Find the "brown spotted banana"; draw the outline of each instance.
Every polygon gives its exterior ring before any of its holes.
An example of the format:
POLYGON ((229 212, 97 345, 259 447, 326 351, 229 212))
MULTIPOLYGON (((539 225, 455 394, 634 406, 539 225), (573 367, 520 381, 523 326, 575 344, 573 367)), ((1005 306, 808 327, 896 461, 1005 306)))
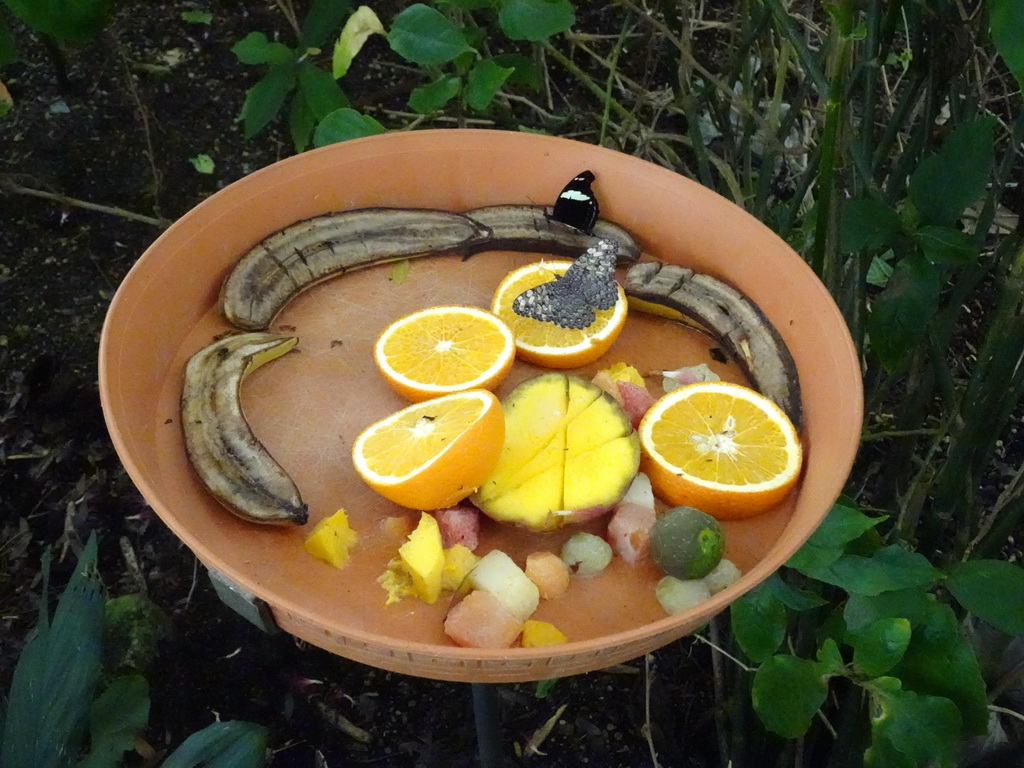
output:
POLYGON ((627 270, 623 287, 632 308, 682 321, 695 326, 718 340, 729 357, 738 364, 754 388, 777 404, 799 430, 802 423, 802 408, 799 377, 793 357, 774 325, 754 302, 738 290, 713 277, 676 265, 654 261, 635 264, 627 270))
POLYGON ((614 238, 620 245, 620 260, 632 263, 639 258, 640 248, 623 228, 601 219, 595 226, 592 236, 549 218, 543 206, 503 205, 475 209, 462 214, 430 209, 366 208, 322 215, 289 226, 267 237, 242 256, 225 279, 221 293, 221 310, 229 323, 246 331, 266 330, 280 310, 299 293, 320 282, 356 269, 397 260, 447 253, 467 256, 489 250, 514 250, 577 256, 602 238, 614 238))
POLYGON ((242 383, 249 373, 292 349, 298 341, 297 337, 264 333, 244 333, 223 338, 197 352, 186 365, 181 406, 182 425, 186 450, 191 463, 202 482, 220 503, 244 520, 266 524, 304 524, 307 520, 307 509, 294 482, 254 435, 243 413, 240 398, 242 383))

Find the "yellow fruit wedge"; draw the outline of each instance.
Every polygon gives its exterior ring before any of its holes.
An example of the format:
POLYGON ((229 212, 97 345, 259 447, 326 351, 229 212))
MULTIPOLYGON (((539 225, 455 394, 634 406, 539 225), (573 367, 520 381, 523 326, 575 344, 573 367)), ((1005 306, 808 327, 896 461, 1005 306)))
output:
POLYGON ((621 497, 638 469, 639 444, 629 420, 617 402, 592 383, 560 373, 546 373, 523 382, 503 400, 506 436, 498 463, 471 499, 483 512, 494 519, 540 531, 549 530, 608 511, 621 497))
POLYGON ((338 568, 342 568, 348 561, 351 549, 358 539, 358 535, 350 526, 345 510, 341 509, 331 516, 319 522, 304 542, 304 548, 313 556, 338 568))

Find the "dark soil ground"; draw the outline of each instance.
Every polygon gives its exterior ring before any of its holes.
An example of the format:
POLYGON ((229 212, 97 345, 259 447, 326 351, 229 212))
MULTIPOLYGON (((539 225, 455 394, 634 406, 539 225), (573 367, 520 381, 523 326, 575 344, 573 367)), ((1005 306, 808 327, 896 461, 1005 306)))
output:
MULTIPOLYGON (((280 127, 244 142, 236 117, 256 71, 239 64, 228 49, 250 31, 289 33, 274 3, 228 0, 214 4, 212 24, 188 24, 180 16, 195 4, 181 0, 122 2, 114 23, 98 41, 68 53, 70 87, 63 87, 39 39, 15 25, 23 59, 0 73, 16 104, 0 127, 0 353, 0 691, 7 690, 18 654, 35 620, 41 586, 39 560, 46 546, 56 551, 51 598, 60 590, 90 532, 99 533, 101 575, 111 596, 145 591, 173 625, 149 674, 153 704, 146 741, 160 756, 215 719, 248 719, 270 728, 274 765, 468 766, 476 764, 476 743, 469 685, 412 679, 362 666, 281 635, 266 635, 219 603, 202 566, 153 514, 125 474, 106 434, 97 392, 97 345, 106 308, 120 281, 162 228, 145 217, 170 222, 223 186, 293 152, 280 127), (339 712, 370 735, 365 744, 336 727, 339 712), (199 174, 189 160, 202 152, 216 163, 211 175, 199 174), (75 201, 122 209, 142 217, 92 210, 75 201), (24 190, 54 195, 47 200, 24 190)), ((709 651, 705 645, 683 639, 652 656, 615 669, 561 680, 541 699, 532 684, 498 686, 494 691, 501 711, 501 746, 510 756, 564 705, 538 756, 514 761, 549 766, 651 766, 649 734, 664 766, 717 766, 709 651)), ((377 104, 407 89, 384 44, 371 42, 347 88, 356 106, 377 104)))

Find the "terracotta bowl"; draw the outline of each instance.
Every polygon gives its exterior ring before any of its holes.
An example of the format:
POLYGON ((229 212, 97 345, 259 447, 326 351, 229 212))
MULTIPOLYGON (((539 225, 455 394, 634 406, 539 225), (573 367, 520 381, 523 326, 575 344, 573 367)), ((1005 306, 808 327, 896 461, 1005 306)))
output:
MULTIPOLYGON (((119 288, 106 319, 100 346, 100 387, 107 424, 120 458, 147 501, 204 564, 264 600, 281 629, 342 656, 393 671, 440 679, 482 682, 534 680, 585 672, 637 657, 696 629, 782 565, 816 528, 845 484, 857 448, 862 418, 861 371, 842 316, 813 272, 783 241, 741 209, 685 177, 624 154, 568 140, 511 132, 444 130, 391 134, 339 144, 281 161, 228 186, 179 219, 143 254, 119 288), (274 231, 315 214, 370 206, 425 207, 458 211, 499 203, 551 204, 567 180, 586 168, 594 172, 603 215, 632 231, 648 256, 721 276, 753 298, 777 326, 795 358, 803 390, 806 467, 800 486, 785 503, 757 518, 726 524, 727 554, 744 572, 740 581, 693 610, 667 617, 654 599, 655 567, 631 568, 618 561, 596 578, 575 580, 568 596, 542 604, 538 617, 555 623, 571 642, 545 649, 480 650, 455 647, 441 631, 449 599, 431 605, 412 599, 384 608, 385 593, 376 581, 400 543, 379 524, 386 515, 419 514, 393 507, 365 487, 350 465, 350 443, 363 427, 404 405, 379 377, 372 364, 371 344, 388 322, 414 309, 440 303, 487 304, 498 281, 512 268, 540 256, 489 252, 464 261, 450 255, 415 260, 405 280, 394 280, 387 264, 319 284, 288 305, 271 328, 298 334, 300 350, 263 367, 247 379, 242 399, 253 430, 296 481, 310 507, 310 522, 304 528, 270 528, 248 524, 218 505, 194 476, 184 451, 178 412, 186 359, 228 328, 218 312, 218 292, 225 275, 243 252, 274 231), (341 571, 312 558, 301 546, 313 524, 344 506, 361 538, 350 563, 341 571)), ((708 362, 725 380, 744 381, 736 367, 713 359, 714 341, 667 320, 632 314, 622 335, 606 357, 578 373, 587 376, 617 360, 629 362, 646 372, 708 362)), ((499 546, 517 559, 536 549, 557 550, 570 532, 539 535, 487 523, 479 552, 499 546)), ((499 396, 537 369, 518 363, 499 396)))

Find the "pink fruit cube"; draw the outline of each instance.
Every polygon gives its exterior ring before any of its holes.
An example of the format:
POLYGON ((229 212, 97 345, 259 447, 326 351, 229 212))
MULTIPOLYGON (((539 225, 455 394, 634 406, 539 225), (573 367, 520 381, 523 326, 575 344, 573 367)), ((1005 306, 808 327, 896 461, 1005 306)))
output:
POLYGON ((510 613, 498 599, 489 593, 482 590, 474 590, 450 610, 444 623, 444 632, 457 644, 464 647, 485 648, 506 648, 511 646, 522 631, 523 623, 510 613))
POLYGON ((447 549, 457 544, 461 544, 472 551, 477 548, 479 539, 480 519, 480 511, 475 507, 468 504, 460 504, 453 507, 437 511, 434 515, 438 522, 441 533, 443 547, 447 549))

